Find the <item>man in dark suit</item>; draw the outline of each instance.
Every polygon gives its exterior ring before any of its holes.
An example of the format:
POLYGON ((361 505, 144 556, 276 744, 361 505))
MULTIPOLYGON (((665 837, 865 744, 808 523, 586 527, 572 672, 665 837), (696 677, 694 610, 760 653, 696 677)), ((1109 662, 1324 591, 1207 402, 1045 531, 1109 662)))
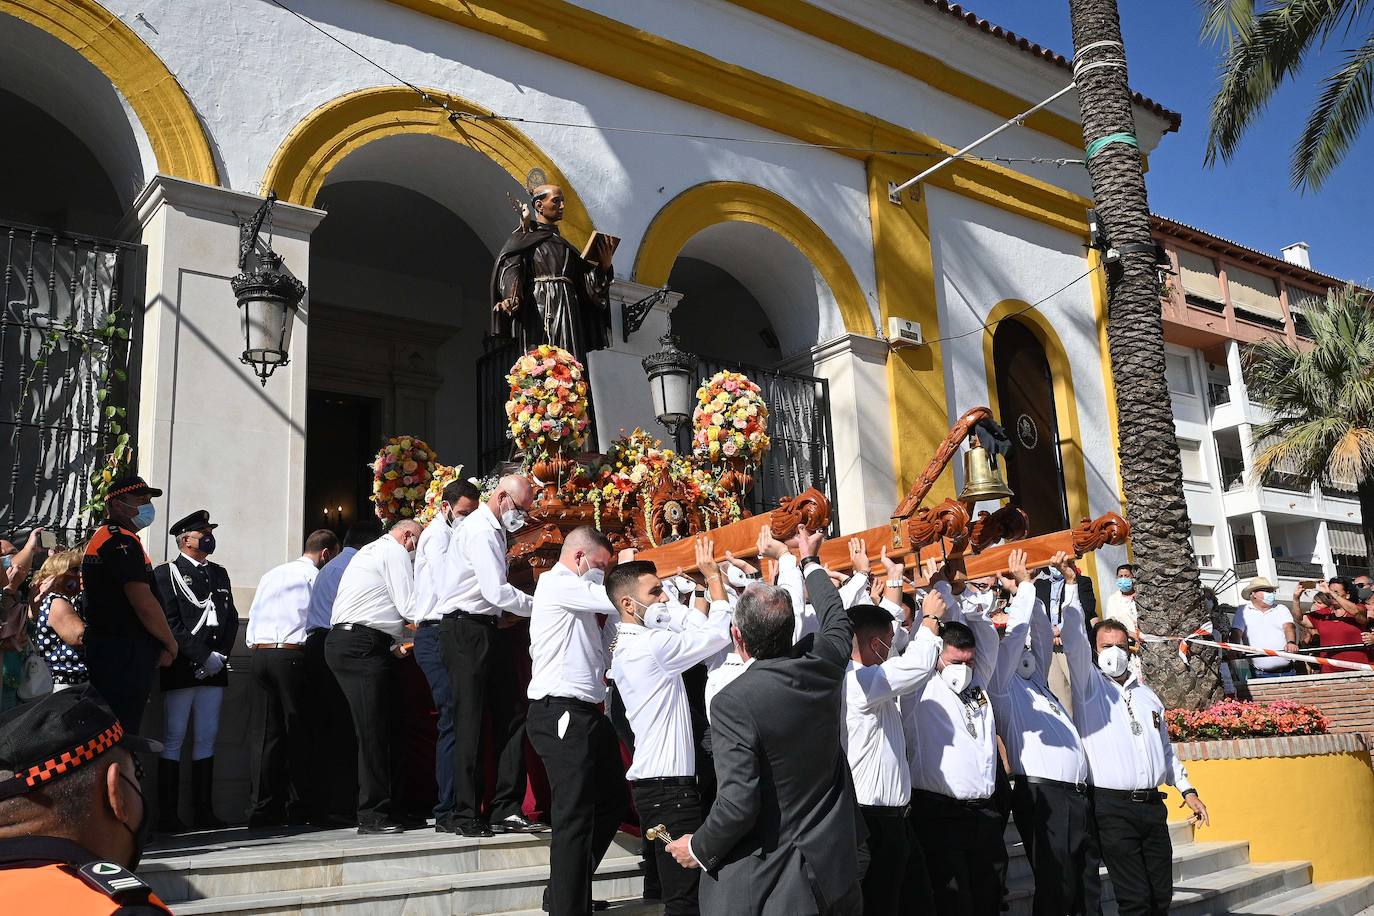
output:
POLYGON ((775 586, 754 585, 745 591, 735 611, 731 635, 746 670, 714 697, 711 708, 717 797, 701 829, 670 842, 668 850, 683 867, 704 867, 700 899, 703 914, 860 914, 862 907, 857 856, 858 832, 854 793, 840 739, 843 723, 843 683, 852 646, 852 625, 839 596, 816 555, 823 535, 800 529, 797 536, 809 597, 819 616, 819 633, 792 647, 793 609, 787 592, 775 586))
MULTIPOLYGON (((1064 654, 1061 633, 1065 592, 1063 577, 1055 567, 1046 567, 1033 580, 1037 598, 1042 604, 1050 620, 1053 634, 1053 650, 1049 669, 1046 675, 1050 691, 1072 716, 1072 694, 1070 686, 1068 668, 1064 654)), ((1091 579, 1079 571, 1077 577, 1079 600, 1084 612, 1084 619, 1090 624, 1095 618, 1096 599, 1091 579)))
POLYGON ((211 798, 213 782, 213 755, 218 731, 220 708, 228 678, 227 662, 240 624, 226 569, 208 559, 217 547, 208 510, 200 509, 173 523, 168 532, 176 538, 178 556, 153 571, 168 626, 180 649, 175 660, 160 672, 166 727, 158 774, 159 832, 182 832, 185 828, 177 815, 182 746, 189 732, 192 738, 191 762, 193 826, 197 829, 219 829, 226 825, 214 815, 211 798))

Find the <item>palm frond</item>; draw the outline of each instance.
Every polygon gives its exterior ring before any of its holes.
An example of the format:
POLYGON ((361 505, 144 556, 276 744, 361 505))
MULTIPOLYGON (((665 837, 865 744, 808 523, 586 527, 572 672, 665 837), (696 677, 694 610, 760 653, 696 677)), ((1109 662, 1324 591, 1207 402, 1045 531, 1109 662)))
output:
POLYGON ((1324 80, 1323 89, 1309 117, 1305 130, 1295 146, 1290 177, 1293 187, 1316 190, 1337 166, 1362 129, 1374 104, 1374 34, 1359 49, 1349 52, 1343 65, 1324 80))
MULTIPOLYGON (((1217 159, 1230 160, 1250 122, 1263 111, 1281 83, 1298 70, 1309 51, 1342 26, 1348 27, 1364 8, 1368 0, 1283 0, 1257 14, 1253 10, 1249 23, 1237 28, 1229 39, 1219 87, 1212 104, 1211 121, 1204 161, 1210 167, 1217 159)), ((1225 0, 1206 0, 1214 7, 1225 0)), ((1231 3, 1233 13, 1239 7, 1231 3)))
POLYGON ((1198 0, 1202 18, 1201 33, 1204 40, 1211 42, 1229 42, 1248 27, 1254 16, 1254 0, 1198 0))

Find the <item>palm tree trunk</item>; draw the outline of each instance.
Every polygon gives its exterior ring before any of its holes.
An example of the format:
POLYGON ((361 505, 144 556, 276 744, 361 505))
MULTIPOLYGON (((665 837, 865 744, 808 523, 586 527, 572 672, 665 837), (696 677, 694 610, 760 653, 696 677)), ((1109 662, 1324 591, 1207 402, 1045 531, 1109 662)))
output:
MULTIPOLYGON (((1132 527, 1133 562, 1137 565, 1139 619, 1142 632, 1157 634, 1188 633, 1206 618, 1190 538, 1191 526, 1183 491, 1180 459, 1166 380, 1162 318, 1147 199, 1139 148, 1114 141, 1089 158, 1088 165, 1099 222, 1111 248, 1128 248, 1108 270, 1108 337, 1119 416, 1120 465, 1128 520, 1132 527)), ((1076 78, 1085 145, 1113 134, 1136 135, 1116 0, 1069 0, 1075 49, 1082 49, 1080 68, 1099 62, 1120 60, 1121 66, 1094 67, 1076 78)), ((1168 707, 1205 705, 1219 690, 1215 659, 1195 658, 1191 671, 1180 662, 1172 644, 1153 646, 1144 652, 1145 678, 1168 707)))
POLYGON ((1367 479, 1360 482, 1357 487, 1362 523, 1363 534, 1366 547, 1365 564, 1364 568, 1366 572, 1374 569, 1374 480, 1367 479))

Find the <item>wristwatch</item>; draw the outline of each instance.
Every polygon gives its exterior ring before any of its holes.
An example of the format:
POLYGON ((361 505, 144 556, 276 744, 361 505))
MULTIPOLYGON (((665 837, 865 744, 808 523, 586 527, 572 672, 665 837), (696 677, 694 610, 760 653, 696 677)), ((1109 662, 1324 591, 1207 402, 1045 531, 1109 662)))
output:
POLYGON ((821 558, 817 555, 813 555, 802 558, 799 565, 803 567, 809 563, 819 565, 821 564, 821 558))
POLYGON ((887 588, 901 588, 903 583, 902 579, 888 579, 885 584, 887 588))

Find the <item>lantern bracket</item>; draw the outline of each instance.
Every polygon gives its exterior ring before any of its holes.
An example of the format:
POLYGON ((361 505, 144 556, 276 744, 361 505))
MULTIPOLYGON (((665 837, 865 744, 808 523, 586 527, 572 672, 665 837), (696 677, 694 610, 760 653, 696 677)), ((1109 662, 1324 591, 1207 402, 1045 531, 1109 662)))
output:
POLYGON ((246 222, 240 223, 240 253, 238 261, 238 267, 240 271, 246 271, 248 258, 255 248, 263 224, 270 216, 271 210, 278 198, 274 190, 270 190, 266 198, 251 218, 246 222))
POLYGON ((666 284, 661 288, 634 303, 621 302, 622 320, 622 342, 628 342, 629 335, 638 331, 652 308, 665 300, 670 290, 666 284))

